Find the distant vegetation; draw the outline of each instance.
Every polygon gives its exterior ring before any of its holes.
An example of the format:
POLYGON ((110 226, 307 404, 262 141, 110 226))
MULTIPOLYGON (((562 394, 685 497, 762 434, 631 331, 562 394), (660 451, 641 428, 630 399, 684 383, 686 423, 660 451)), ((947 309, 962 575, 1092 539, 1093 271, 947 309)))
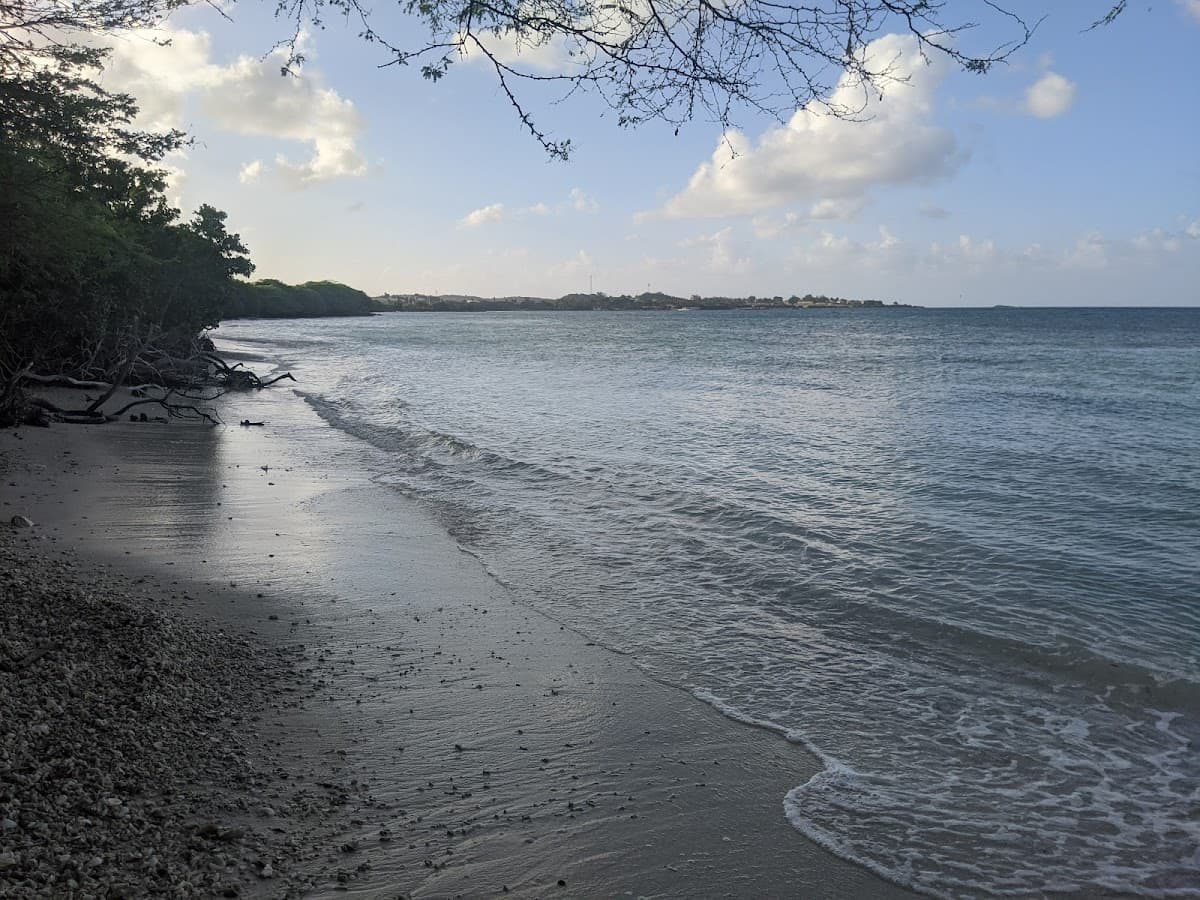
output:
MULTIPOLYGON (((596 310, 690 310, 842 308, 880 308, 886 305, 879 300, 856 300, 813 295, 782 297, 703 297, 696 295, 685 298, 658 292, 647 292, 639 295, 622 295, 612 296, 602 293, 573 293, 554 299, 521 296, 497 298, 485 298, 463 295, 386 294, 373 298, 372 308, 378 311, 396 311, 419 312, 446 311, 463 312, 519 310, 575 311, 596 310)), ((890 306, 905 306, 894 302, 890 306)))
POLYGON ((329 281, 308 282, 297 285, 289 285, 274 279, 265 279, 254 282, 237 283, 225 307, 224 318, 284 318, 370 315, 373 306, 371 298, 363 292, 340 283, 329 281))

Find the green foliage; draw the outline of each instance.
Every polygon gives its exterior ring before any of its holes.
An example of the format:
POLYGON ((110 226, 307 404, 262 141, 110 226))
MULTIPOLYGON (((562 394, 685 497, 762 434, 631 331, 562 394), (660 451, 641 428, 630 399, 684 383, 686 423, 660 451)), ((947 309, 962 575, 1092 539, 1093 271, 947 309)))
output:
POLYGON ((224 318, 284 318, 369 315, 371 311, 371 299, 363 292, 340 283, 329 281, 308 282, 298 285, 288 285, 274 279, 265 279, 252 283, 237 283, 224 318))
POLYGON ((249 275, 254 269, 238 236, 226 230, 224 213, 205 205, 186 223, 165 200, 165 175, 152 165, 183 142, 181 133, 149 134, 130 127, 137 108, 130 97, 105 91, 91 79, 104 56, 95 50, 67 47, 56 50, 51 63, 33 68, 0 69, 0 382, 27 368, 93 378, 112 378, 134 357, 151 350, 179 354, 219 320, 233 290, 233 277, 249 275))

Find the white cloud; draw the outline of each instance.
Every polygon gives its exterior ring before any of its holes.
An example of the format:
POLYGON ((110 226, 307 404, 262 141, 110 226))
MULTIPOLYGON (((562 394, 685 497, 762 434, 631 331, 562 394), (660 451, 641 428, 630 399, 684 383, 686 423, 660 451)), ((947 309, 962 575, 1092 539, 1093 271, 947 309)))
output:
MULTIPOLYGON (((211 39, 207 33, 173 29, 135 31, 111 40, 112 56, 104 74, 106 86, 135 95, 141 109, 139 123, 154 129, 178 127, 183 123, 188 102, 193 99, 217 127, 227 131, 309 144, 311 157, 295 163, 282 151, 276 158, 276 167, 292 187, 303 187, 345 177, 364 176, 369 167, 356 145, 366 127, 354 104, 323 84, 321 73, 301 70, 289 76, 281 76, 282 50, 262 58, 240 57, 225 67, 211 61, 211 39)), ((203 128, 191 127, 203 138, 203 128)), ((263 165, 253 178, 267 170, 263 165)))
POLYGON ((456 35, 455 40, 465 60, 490 64, 489 54, 499 63, 506 66, 547 73, 560 72, 575 63, 566 45, 561 39, 538 42, 516 38, 513 34, 499 36, 489 33, 480 33, 466 39, 462 34, 456 35))
POLYGON ((816 220, 851 220, 866 206, 867 198, 857 197, 827 198, 818 201, 809 208, 809 217, 816 220))
POLYGON ((1160 228, 1156 228, 1133 237, 1132 244, 1135 249, 1142 252, 1161 251, 1169 253, 1177 252, 1182 246, 1180 236, 1166 231, 1160 228))
POLYGON ((879 226, 879 240, 860 241, 825 229, 813 240, 797 248, 792 259, 806 270, 845 271, 849 265, 855 270, 893 268, 908 259, 908 249, 904 242, 886 226, 879 226))
POLYGON ((243 184, 249 184, 254 182, 260 177, 264 170, 264 166, 261 160, 255 160, 244 165, 239 172, 239 182, 243 184))
POLYGON ((586 274, 591 274, 595 267, 595 261, 585 250, 581 249, 574 256, 548 267, 544 276, 551 279, 576 278, 586 274))
POLYGON ((1200 24, 1200 0, 1177 0, 1178 4, 1186 13, 1190 15, 1193 20, 1200 24))
POLYGON ((791 231, 805 227, 807 222, 794 212, 789 212, 778 219, 765 215, 756 216, 752 221, 755 236, 761 239, 772 239, 791 231))
POLYGON ((559 216, 571 211, 586 213, 596 213, 599 209, 599 203, 590 195, 579 187, 573 187, 569 192, 567 199, 551 205, 544 202, 538 202, 528 207, 523 208, 519 212, 540 216, 559 216))
POLYGON ((1200 239, 1200 219, 1192 222, 1185 228, 1185 234, 1189 237, 1195 239, 1200 239))
POLYGON ((1100 232, 1092 232, 1077 240, 1073 248, 1068 251, 1063 258, 1062 264, 1065 268, 1080 269, 1092 269, 1105 268, 1108 264, 1107 242, 1100 232))
POLYGON ((889 35, 871 42, 866 49, 868 68, 890 67, 895 80, 886 85, 882 95, 866 91, 848 75, 842 78, 830 99, 832 105, 853 108, 864 106, 852 122, 821 113, 814 103, 795 112, 786 125, 772 127, 755 142, 735 129, 724 134, 711 158, 696 169, 685 190, 667 202, 661 213, 671 218, 749 215, 790 202, 808 202, 823 211, 823 203, 862 204, 869 190, 880 185, 930 182, 951 175, 965 159, 950 131, 931 125, 935 89, 949 69, 944 61, 929 62, 921 56, 914 37, 889 35))
POLYGON ((459 223, 461 227, 478 227, 483 225, 500 221, 504 215, 504 203, 495 203, 474 210, 462 218, 459 223))
POLYGON ((966 263, 974 266, 978 266, 992 263, 997 258, 997 250, 993 240, 977 240, 966 234, 960 234, 956 242, 949 244, 934 242, 930 247, 929 254, 930 262, 937 265, 966 263))
POLYGON ((576 211, 589 213, 596 212, 599 208, 597 201, 580 188, 574 186, 569 193, 571 205, 576 211))
POLYGON ((1077 85, 1056 72, 1047 72, 1026 91, 1025 108, 1028 113, 1038 118, 1045 119, 1054 118, 1062 115, 1070 109, 1074 101, 1077 89, 1077 85))
POLYGON ((683 248, 699 247, 704 249, 706 253, 705 265, 710 271, 722 274, 739 274, 748 271, 752 265, 750 259, 741 253, 741 249, 734 239, 732 226, 728 226, 712 234, 701 235, 681 241, 679 246, 683 248))
POLYGON ((189 173, 181 166, 187 159, 186 152, 178 151, 174 153, 156 167, 165 172, 166 181, 165 192, 167 201, 172 207, 182 208, 183 204, 182 195, 189 173), (181 163, 175 166, 171 161, 181 163))

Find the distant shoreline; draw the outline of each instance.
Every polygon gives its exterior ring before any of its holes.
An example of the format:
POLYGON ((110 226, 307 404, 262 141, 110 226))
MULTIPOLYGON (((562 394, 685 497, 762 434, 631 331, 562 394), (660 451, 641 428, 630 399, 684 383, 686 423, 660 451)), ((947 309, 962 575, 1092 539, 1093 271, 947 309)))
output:
POLYGON ((861 300, 812 295, 784 297, 703 297, 696 295, 686 298, 655 292, 648 292, 638 295, 568 294, 558 298, 546 298, 522 296, 487 298, 469 295, 387 294, 371 298, 373 312, 384 312, 578 311, 678 311, 755 310, 921 308, 896 302, 888 304, 878 300, 861 300))

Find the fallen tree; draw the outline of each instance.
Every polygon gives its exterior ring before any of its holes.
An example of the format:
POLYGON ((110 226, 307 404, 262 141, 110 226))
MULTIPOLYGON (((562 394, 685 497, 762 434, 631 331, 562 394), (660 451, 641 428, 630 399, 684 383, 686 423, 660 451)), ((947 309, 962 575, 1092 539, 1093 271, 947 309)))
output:
POLYGON ((81 379, 64 374, 41 374, 27 369, 17 372, 5 385, 0 395, 0 424, 26 424, 46 426, 54 422, 73 424, 100 424, 123 419, 128 413, 130 420, 151 421, 144 412, 129 414, 135 408, 152 406, 164 414, 152 421, 184 420, 220 424, 220 417, 213 403, 227 392, 264 389, 284 380, 296 381, 289 371, 265 378, 238 363, 230 364, 206 346, 187 358, 152 351, 140 354, 123 367, 118 377, 109 381, 81 379), (85 396, 80 406, 66 407, 27 390, 31 388, 59 388, 82 392, 85 396), (130 399, 118 408, 106 411, 104 407, 122 390, 130 399), (131 382, 125 380, 136 372, 137 378, 131 382))

